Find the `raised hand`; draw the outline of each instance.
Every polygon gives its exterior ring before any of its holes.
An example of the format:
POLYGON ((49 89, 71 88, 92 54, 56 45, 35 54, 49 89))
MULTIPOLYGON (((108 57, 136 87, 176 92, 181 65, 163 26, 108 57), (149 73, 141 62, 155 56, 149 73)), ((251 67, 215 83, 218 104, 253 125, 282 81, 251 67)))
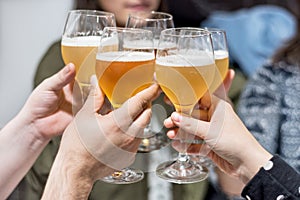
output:
MULTIPOLYGON (((208 155, 219 168, 226 172, 227 174, 239 177, 246 184, 262 166, 273 156, 262 148, 252 135, 246 128, 242 122, 233 110, 232 106, 228 103, 214 96, 208 110, 208 121, 205 121, 180 115, 177 113, 173 113, 170 118, 166 119, 164 123, 167 128, 178 127, 178 129, 169 130, 168 135, 171 139, 176 139, 177 135, 177 130, 180 129, 186 133, 192 134, 205 140, 205 145, 192 145, 186 150, 191 153, 204 153, 208 155)), ((181 151, 183 147, 179 141, 174 140, 173 146, 176 150, 181 151)))
POLYGON ((18 115, 24 116, 23 119, 37 131, 37 136, 41 137, 45 139, 49 139, 53 137, 62 133, 66 127, 71 121, 73 117, 72 114, 72 85, 74 81, 75 73, 75 66, 72 64, 68 64, 60 71, 56 74, 51 77, 44 80, 32 93, 28 99, 26 103, 18 115))

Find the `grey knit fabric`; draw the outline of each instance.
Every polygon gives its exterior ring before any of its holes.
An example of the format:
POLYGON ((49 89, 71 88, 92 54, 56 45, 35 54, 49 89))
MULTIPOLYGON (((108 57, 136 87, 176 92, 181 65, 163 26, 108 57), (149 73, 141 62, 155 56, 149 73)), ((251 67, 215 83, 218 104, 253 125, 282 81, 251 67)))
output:
POLYGON ((251 79, 250 79, 243 92, 238 107, 238 113, 242 120, 250 131, 269 152, 280 155, 284 160, 297 170, 300 171, 300 66, 291 65, 285 62, 281 62, 274 64, 267 64, 259 69, 251 79))

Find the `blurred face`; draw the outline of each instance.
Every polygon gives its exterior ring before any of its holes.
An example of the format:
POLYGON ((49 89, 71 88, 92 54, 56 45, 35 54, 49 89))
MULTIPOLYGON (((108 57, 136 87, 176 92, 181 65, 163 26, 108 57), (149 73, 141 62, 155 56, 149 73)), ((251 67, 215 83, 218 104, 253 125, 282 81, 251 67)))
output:
POLYGON ((114 13, 115 15, 118 26, 125 26, 127 19, 128 15, 133 12, 142 11, 150 11, 157 10, 160 4, 160 0, 98 0, 100 7, 105 11, 114 13))

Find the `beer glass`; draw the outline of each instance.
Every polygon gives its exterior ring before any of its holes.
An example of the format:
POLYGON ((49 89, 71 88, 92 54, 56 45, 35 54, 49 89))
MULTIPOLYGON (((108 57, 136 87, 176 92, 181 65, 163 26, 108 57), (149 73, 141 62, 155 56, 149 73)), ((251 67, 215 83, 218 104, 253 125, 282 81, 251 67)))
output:
MULTIPOLYGON (((210 92, 214 92, 220 87, 226 76, 229 68, 229 60, 228 45, 226 37, 226 33, 225 30, 220 29, 216 28, 209 28, 205 27, 204 29, 209 31, 211 34, 213 49, 214 50, 215 62, 217 68, 215 73, 214 80, 210 86, 210 92)), ((214 166, 214 164, 211 159, 203 155, 198 155, 192 154, 194 155, 190 155, 192 160, 195 162, 199 162, 203 165, 209 168, 214 166)), ((219 98, 225 98, 225 92, 220 92, 222 96, 222 97, 219 98)))
MULTIPOLYGON (((163 91, 173 104, 177 112, 186 115, 191 116, 194 107, 202 96, 207 92, 214 79, 215 71, 216 70, 210 32, 200 28, 175 28, 163 30, 161 34, 156 57, 155 72, 157 81, 163 91)), ((174 160, 168 161, 161 164, 157 167, 156 172, 157 176, 170 182, 183 184, 184 183, 192 183, 201 181, 207 178, 208 174, 208 169, 200 163, 193 161, 187 153, 184 151, 178 153, 178 157, 174 160)), ((184 132, 179 129, 178 132, 181 137, 180 143, 187 149, 188 145, 195 144, 202 144, 204 140, 197 139, 193 136, 184 132)))
MULTIPOLYGON (((154 49, 156 54, 156 52, 161 31, 170 28, 174 28, 173 16, 169 13, 153 11, 145 11, 143 12, 137 12, 129 14, 126 25, 126 27, 135 28, 139 28, 148 30, 152 31, 154 40, 154 49)), ((158 133, 151 128, 153 122, 152 120, 144 130, 144 137, 139 147, 139 152, 150 152, 161 148, 169 143, 169 140, 166 135, 159 132, 158 133)), ((152 117, 155 118, 157 114, 152 110, 153 112, 152 117)))
POLYGON ((157 48, 160 35, 161 31, 170 28, 174 28, 174 24, 173 17, 171 14, 163 12, 152 11, 148 12, 146 11, 144 12, 140 12, 130 13, 127 20, 126 27, 135 28, 140 28, 150 30, 152 31, 154 40, 154 44, 155 54, 157 48))
POLYGON ((102 34, 104 27, 110 26, 115 27, 116 25, 115 17, 113 13, 106 12, 93 10, 71 10, 68 14, 65 25, 64 30, 62 37, 61 44, 61 50, 63 59, 66 64, 71 62, 75 65, 76 69, 76 76, 75 78, 80 90, 83 103, 87 96, 89 92, 90 84, 90 79, 91 75, 95 74, 95 66, 97 49, 99 44, 100 38, 102 34))
MULTIPOLYGON (((112 27, 106 27, 104 30, 100 43, 96 59, 96 73, 100 86, 110 101, 114 109, 118 108, 128 99, 137 93, 153 84, 154 68, 155 56, 153 46, 153 36, 151 31, 139 29, 112 27)), ((124 184, 137 182, 143 178, 143 171, 130 168, 126 168, 115 172, 110 176, 103 178, 102 181, 119 184, 124 184)))
POLYGON ((229 67, 229 57, 227 39, 225 30, 214 28, 204 28, 207 30, 211 33, 213 49, 214 49, 215 62, 217 67, 217 71, 216 71, 214 80, 211 86, 210 87, 212 92, 213 92, 221 85, 227 74, 229 67))

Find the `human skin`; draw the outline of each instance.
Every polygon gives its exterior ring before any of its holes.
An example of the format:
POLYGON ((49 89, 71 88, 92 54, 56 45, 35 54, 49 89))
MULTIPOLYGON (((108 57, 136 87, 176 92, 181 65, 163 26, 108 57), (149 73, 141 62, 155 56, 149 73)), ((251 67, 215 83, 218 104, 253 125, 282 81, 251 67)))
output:
POLYGON ((63 135, 58 153, 51 170, 44 192, 42 199, 87 199, 94 182, 99 179, 110 174, 114 171, 113 167, 119 169, 129 166, 134 160, 141 139, 136 136, 143 133, 143 129, 149 123, 151 115, 151 110, 148 105, 158 94, 158 85, 153 85, 131 98, 119 108, 107 114, 102 115, 97 112, 102 106, 104 98, 100 91, 95 92, 91 92, 84 106, 77 114, 65 131, 63 135), (89 134, 89 138, 83 136, 89 134))
POLYGON ((72 113, 71 96, 72 98, 72 82, 74 81, 75 73, 75 67, 73 64, 69 64, 56 74, 42 82, 31 94, 21 110, 1 131, 0 136, 0 159, 2 163, 0 169, 0 199, 5 199, 12 191, 31 167, 41 152, 48 143, 52 137, 56 136, 62 133, 63 131, 73 118, 72 113))
POLYGON ((98 0, 98 2, 101 8, 106 11, 114 13, 116 18, 117 24, 119 26, 125 26, 127 19, 128 15, 131 13, 141 11, 150 11, 157 10, 160 4, 160 0, 98 0))
POLYGON ((209 158, 211 158, 218 167, 228 175, 236 177, 246 184, 251 180, 261 167, 265 165, 272 155, 264 149, 247 129, 234 111, 232 107, 229 103, 214 96, 213 96, 211 104, 203 111, 207 110, 207 115, 208 121, 201 120, 180 115, 179 113, 174 112, 164 123, 167 128, 174 128, 167 133, 169 138, 174 139, 173 146, 177 151, 183 151, 182 147, 186 147, 186 145, 182 145, 178 139, 180 139, 180 131, 199 137, 205 140, 205 145, 190 145, 186 151, 190 153, 200 153, 205 152, 209 158))

